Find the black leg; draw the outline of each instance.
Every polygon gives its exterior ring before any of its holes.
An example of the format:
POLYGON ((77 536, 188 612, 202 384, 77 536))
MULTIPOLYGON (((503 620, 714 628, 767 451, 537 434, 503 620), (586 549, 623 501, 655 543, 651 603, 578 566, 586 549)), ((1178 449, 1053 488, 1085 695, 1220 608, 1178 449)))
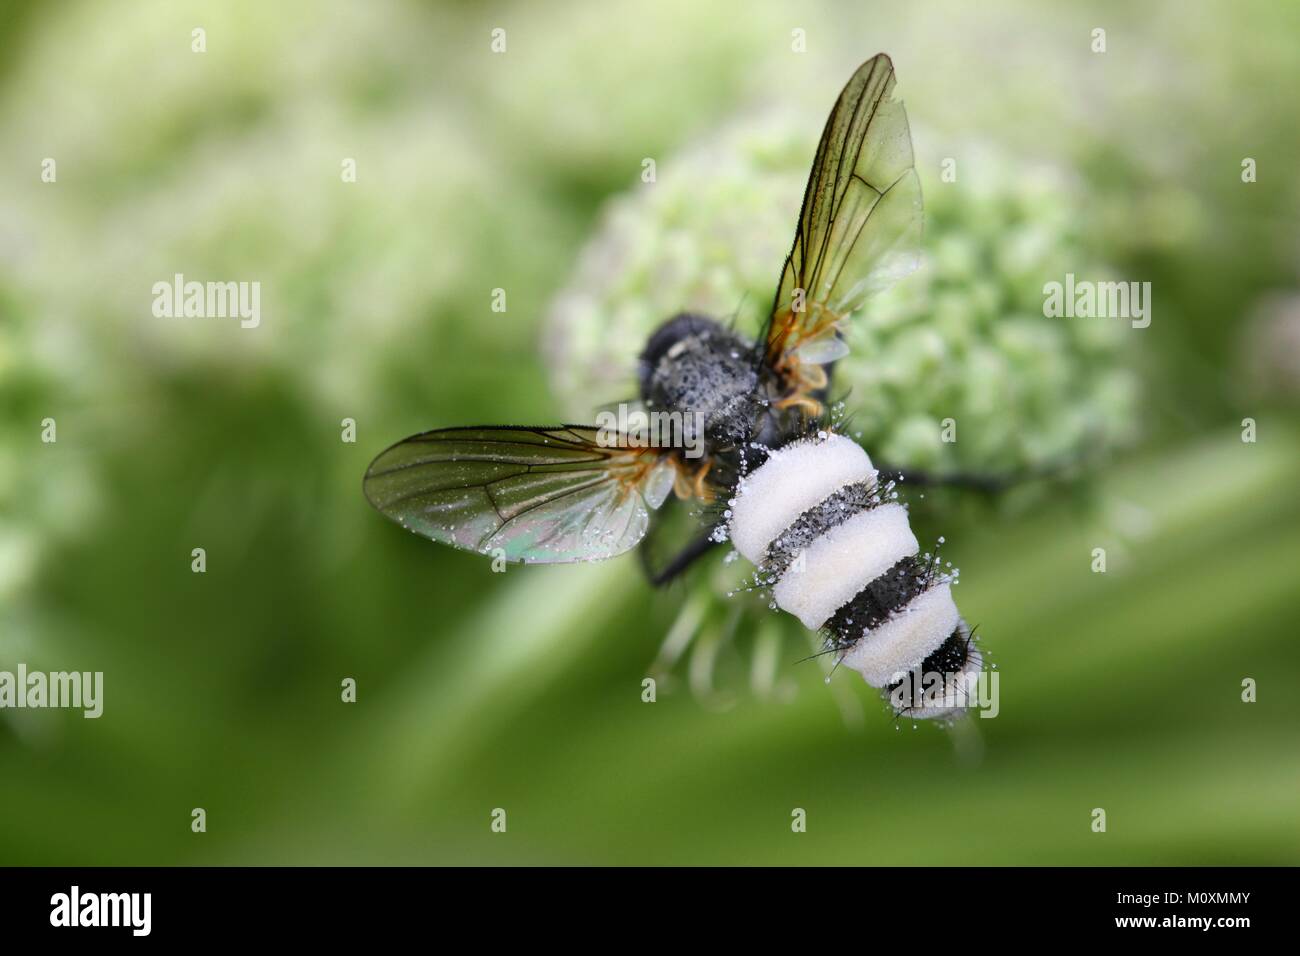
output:
POLYGON ((877 465, 881 482, 893 480, 903 487, 954 487, 970 489, 989 494, 996 494, 1028 481, 1058 477, 1076 462, 1052 464, 1037 468, 999 474, 968 472, 952 472, 937 474, 920 470, 899 468, 887 465, 877 465))
POLYGON ((911 487, 958 487, 977 490, 988 493, 994 493, 1004 490, 1019 481, 1017 476, 955 472, 937 474, 915 469, 905 469, 881 464, 878 468, 880 482, 894 481, 904 488, 911 487))
POLYGON ((699 559, 709 553, 719 542, 714 540, 712 528, 687 545, 664 567, 657 571, 652 567, 647 549, 643 547, 639 549, 643 567, 653 587, 661 587, 671 582, 683 573, 699 559))

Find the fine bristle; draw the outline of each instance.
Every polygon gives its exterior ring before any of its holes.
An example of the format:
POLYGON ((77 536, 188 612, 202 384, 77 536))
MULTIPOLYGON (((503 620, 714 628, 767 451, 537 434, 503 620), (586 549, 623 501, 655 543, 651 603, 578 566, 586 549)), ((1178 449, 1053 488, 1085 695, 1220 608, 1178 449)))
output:
POLYGON ((964 626, 959 625, 945 641, 922 662, 919 669, 924 672, 957 673, 966 666, 971 650, 971 635, 964 626))

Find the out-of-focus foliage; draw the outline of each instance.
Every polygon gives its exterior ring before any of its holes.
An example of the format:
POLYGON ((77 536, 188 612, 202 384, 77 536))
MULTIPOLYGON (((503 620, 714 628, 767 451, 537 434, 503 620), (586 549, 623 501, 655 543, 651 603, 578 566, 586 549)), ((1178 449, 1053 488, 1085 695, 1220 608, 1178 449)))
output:
MULTIPOLYGON (((8 5, 0 40, 0 668, 103 670, 106 711, 97 721, 66 711, 0 710, 0 863, 465 862, 1295 863, 1299 855, 1294 557, 1300 544, 1300 461, 1288 306, 1300 286, 1300 135, 1289 100, 1300 81, 1299 10, 1280 4, 927 4, 529 4, 90 1, 8 5), (1047 395, 1043 413, 990 445, 1036 457, 1079 442, 1074 420, 1087 409, 1141 439, 1099 476, 1091 512, 1052 500, 1012 515, 944 514, 949 556, 962 565, 961 608, 982 627, 1002 676, 1002 714, 967 736, 893 728, 872 692, 796 659, 806 653, 719 599, 702 611, 712 643, 676 670, 677 688, 742 667, 764 694, 640 696, 663 635, 703 589, 651 594, 631 558, 594 566, 490 570, 484 561, 405 536, 369 510, 359 491, 365 463, 387 443, 428 426, 558 419, 574 399, 561 355, 543 356, 540 325, 616 195, 650 188, 711 213, 710 232, 635 237, 680 257, 720 299, 776 279, 813 140, 840 82, 878 49, 895 57, 933 213, 933 268, 899 287, 891 307, 921 356, 979 311, 980 334, 1011 355, 990 401, 1023 415, 1015 395, 1047 395), (1142 333, 999 320, 1032 311, 1032 272, 1093 269, 1154 284, 1154 323, 1142 333), (151 286, 172 277, 262 282, 262 323, 153 317, 151 286), (748 173, 705 195, 670 179, 674 158, 720 144, 714 174, 751 168, 790 188, 783 201, 758 200, 748 173), (1076 392, 1033 360, 1034 352, 1095 357, 1076 392), (940 158, 958 157, 958 183, 934 184, 940 158), (986 178, 966 162, 975 143, 996 159, 986 178), (1060 192, 1021 172, 1042 167, 1069 185, 1060 192), (508 809, 509 834, 489 833, 492 808, 508 809), (786 125, 765 144, 755 111, 786 125), (791 808, 808 809, 808 833, 790 834, 791 808), (656 186, 638 182, 645 157, 660 161, 656 186), (1108 808, 1109 833, 1088 831, 1095 806, 1108 808), (994 210, 965 189, 996 182, 994 210), (208 833, 190 833, 191 808, 208 810, 208 833), (1259 443, 1238 440, 1243 417, 1259 422, 1259 443), (1240 703, 1243 678, 1259 681, 1259 703, 1240 703), (1111 554, 1106 575, 1088 570, 1097 546, 1111 554), (1258 183, 1241 183, 1242 158, 1258 160, 1258 183), (358 703, 339 701, 344 677, 358 680, 358 703), (358 443, 340 442, 341 419, 357 420, 358 443), (507 29, 507 53, 490 52, 492 28, 507 29), (190 573, 194 547, 207 549, 208 572, 190 573), (1107 28, 1108 52, 1090 52, 1095 26, 1107 28), (206 29, 207 53, 190 52, 193 28, 206 29), (57 420, 57 443, 40 441, 43 419, 57 420), (794 28, 806 30, 808 53, 790 51, 794 28), (57 160, 57 183, 41 182, 44 158, 57 160), (507 290, 508 312, 491 311, 495 288, 507 290)), ((868 387, 895 372, 863 353, 852 403, 932 416, 936 396, 978 380, 975 363, 946 364, 914 389, 868 387)), ((927 454, 900 418, 863 419, 892 452, 927 454)), ((605 317, 631 326, 672 308, 646 280, 643 311, 605 317)))

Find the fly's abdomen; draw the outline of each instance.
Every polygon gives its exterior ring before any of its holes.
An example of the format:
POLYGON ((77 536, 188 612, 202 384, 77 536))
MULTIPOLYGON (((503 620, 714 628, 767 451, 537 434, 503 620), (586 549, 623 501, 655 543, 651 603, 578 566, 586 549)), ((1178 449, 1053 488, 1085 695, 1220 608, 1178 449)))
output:
POLYGON ((879 486, 877 473, 864 449, 846 437, 826 433, 779 448, 742 480, 730 508, 729 533, 736 550, 759 568, 759 580, 771 590, 776 605, 797 617, 808 629, 826 631, 828 647, 838 653, 842 664, 860 673, 868 684, 886 691, 899 710, 918 717, 948 716, 965 704, 966 677, 979 672, 982 662, 951 596, 952 576, 941 572, 936 558, 922 555, 905 507, 879 486), (941 673, 950 692, 921 697, 922 676, 941 673))

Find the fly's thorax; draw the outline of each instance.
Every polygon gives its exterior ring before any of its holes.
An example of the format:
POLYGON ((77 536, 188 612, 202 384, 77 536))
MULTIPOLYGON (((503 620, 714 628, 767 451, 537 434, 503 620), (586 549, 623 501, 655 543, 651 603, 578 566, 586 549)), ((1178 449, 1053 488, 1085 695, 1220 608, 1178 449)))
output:
MULTIPOLYGON (((844 436, 824 433, 780 447, 740 481, 729 511, 729 533, 735 548, 758 568, 758 580, 771 590, 774 604, 795 616, 809 629, 825 631, 828 644, 846 667, 858 671, 869 685, 886 690, 897 686, 901 676, 956 660, 955 642, 965 627, 951 596, 951 579, 939 572, 936 559, 921 555, 905 507, 878 486, 876 472, 862 447, 844 436)), ((919 708, 912 716, 948 716, 951 710, 931 713, 919 708)), ((960 662, 963 668, 977 659, 968 653, 960 662)))
POLYGON ((710 318, 684 313, 663 324, 650 339, 640 358, 639 371, 643 401, 651 410, 691 417, 702 425, 708 454, 739 446, 753 437, 767 403, 761 389, 752 344, 710 318))

